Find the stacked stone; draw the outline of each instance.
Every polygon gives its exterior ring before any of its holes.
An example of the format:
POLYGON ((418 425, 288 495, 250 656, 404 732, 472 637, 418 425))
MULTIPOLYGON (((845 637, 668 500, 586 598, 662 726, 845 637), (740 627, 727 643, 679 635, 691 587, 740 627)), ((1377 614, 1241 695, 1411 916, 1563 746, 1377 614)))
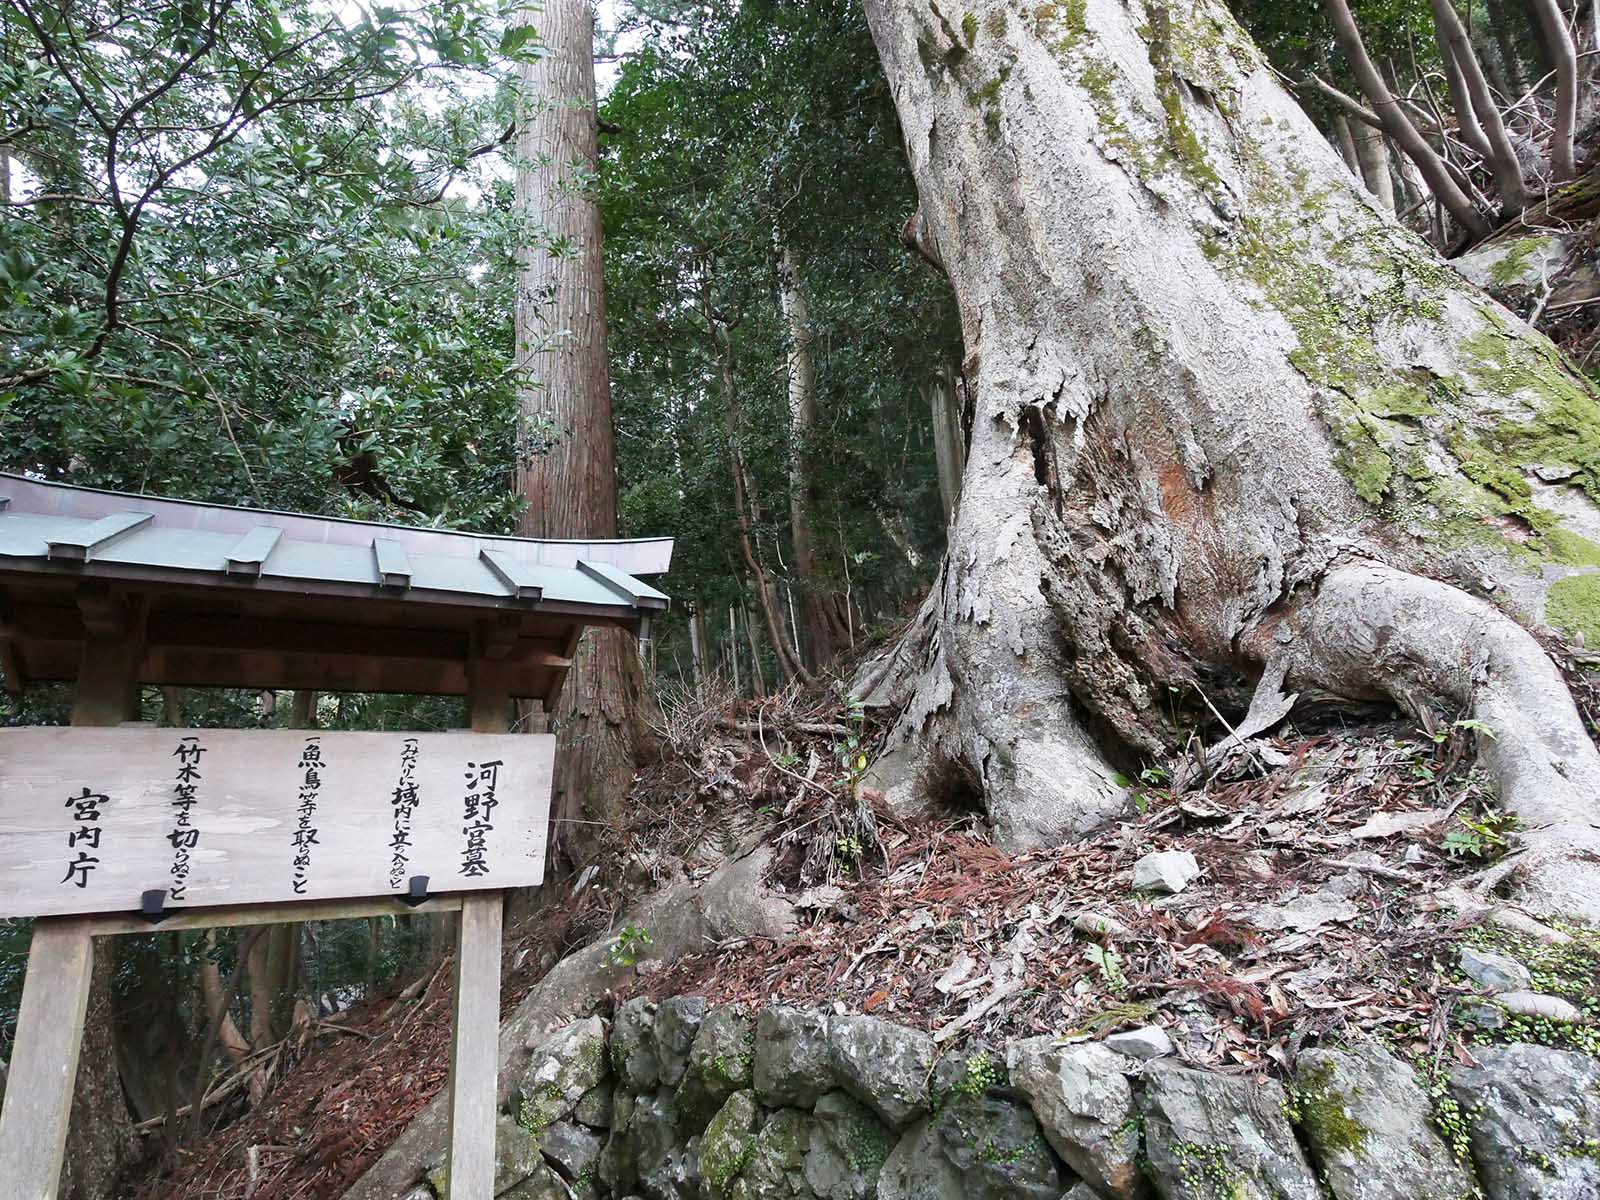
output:
MULTIPOLYGON (((609 1031, 597 1017, 577 1022, 541 1040, 499 1123, 497 1196, 515 1200, 1147 1200, 1450 1200, 1481 1194, 1491 1200, 1589 1200, 1600 1195, 1600 1063, 1585 1055, 1532 1045, 1482 1047, 1477 1068, 1458 1070, 1448 1089, 1431 1100, 1411 1068, 1375 1043, 1302 1052, 1289 1087, 1259 1076, 1231 1075, 1183 1066, 1164 1032, 1155 1026, 1093 1041, 1041 1037, 939 1053, 931 1036, 880 1019, 777 1006, 754 1012, 680 996, 660 1003, 631 1000, 618 1009, 609 1031), (1447 1100, 1442 1124, 1433 1099, 1447 1100)), ((442 1164, 408 1200, 445 1195, 442 1164)))

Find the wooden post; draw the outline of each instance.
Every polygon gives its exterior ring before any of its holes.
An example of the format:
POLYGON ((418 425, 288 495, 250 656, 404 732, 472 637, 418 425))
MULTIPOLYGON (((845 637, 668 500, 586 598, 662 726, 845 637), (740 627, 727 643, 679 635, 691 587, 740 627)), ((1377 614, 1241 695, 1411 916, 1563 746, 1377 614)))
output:
MULTIPOLYGON (((94 965, 93 922, 76 918, 38 919, 33 931, 4 1106, 0 1113, 0 1179, 15 1200, 54 1200, 57 1194, 68 1134, 94 965)), ((112 591, 86 587, 79 594, 79 606, 89 635, 84 644, 71 721, 74 726, 113 726, 137 715, 137 671, 143 651, 138 610, 112 591)))
MULTIPOLYGON (((483 892, 462 894, 455 969, 455 1006, 450 1079, 450 1145, 446 1190, 452 1200, 493 1200, 496 1157, 497 1092, 503 892, 483 892)), ((469 665, 468 722, 473 732, 508 732, 512 709, 509 674, 501 653, 494 653, 499 640, 480 629, 473 660, 469 665)))
POLYGON ((455 977, 455 1004, 450 1081, 450 1151, 447 1193, 452 1200, 493 1200, 496 1159, 497 1090, 502 912, 502 893, 488 892, 462 895, 455 977))
POLYGON ((0 1177, 11 1200, 55 1200, 66 1143, 93 966, 93 942, 88 921, 64 918, 37 921, 33 932, 4 1106, 0 1114, 0 1177))

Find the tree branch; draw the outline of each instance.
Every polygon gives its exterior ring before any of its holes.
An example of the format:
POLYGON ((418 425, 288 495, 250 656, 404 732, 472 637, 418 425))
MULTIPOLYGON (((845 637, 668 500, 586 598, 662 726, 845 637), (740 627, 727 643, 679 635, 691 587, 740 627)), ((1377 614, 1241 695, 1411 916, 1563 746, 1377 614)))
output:
MULTIPOLYGON (((1521 212, 1530 201, 1520 163, 1510 139, 1486 77, 1465 29, 1450 0, 1431 0, 1441 55, 1456 71, 1446 78, 1459 79, 1464 95, 1455 101, 1464 132, 1463 110, 1473 115, 1474 130, 1483 141, 1484 149, 1480 151, 1494 174, 1503 205, 1511 212, 1521 212)), ((1452 97, 1456 85, 1452 82, 1452 97)))
POLYGON ((1418 167, 1437 198, 1476 242, 1490 235, 1491 228, 1483 213, 1478 210, 1450 173, 1441 157, 1425 140, 1395 98, 1368 54, 1357 25, 1346 0, 1324 0, 1336 35, 1356 80, 1388 134, 1418 167))
POLYGON ((1555 0, 1528 0, 1555 68, 1557 85, 1555 103, 1555 117, 1550 152, 1553 179, 1557 184, 1575 178, 1574 141, 1577 101, 1577 54, 1572 35, 1555 0))

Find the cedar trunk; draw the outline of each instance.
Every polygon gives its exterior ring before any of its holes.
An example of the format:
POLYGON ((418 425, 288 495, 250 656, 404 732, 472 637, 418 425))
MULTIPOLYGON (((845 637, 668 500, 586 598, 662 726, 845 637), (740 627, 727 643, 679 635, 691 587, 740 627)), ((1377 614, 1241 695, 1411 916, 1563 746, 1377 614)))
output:
MULTIPOLYGON (((536 234, 522 253, 516 311, 517 363, 525 375, 519 393, 518 487, 528 502, 518 532, 540 538, 612 538, 617 530, 615 461, 603 288, 601 219, 590 181, 598 165, 592 13, 588 0, 548 0, 532 14, 548 53, 523 66, 518 135, 517 199, 536 234)), ((642 670, 634 643, 624 631, 602 628, 584 635, 557 703, 555 729, 560 738, 552 805, 559 846, 570 864, 586 855, 593 825, 561 822, 608 822, 626 797, 640 745, 649 736, 639 716, 645 701, 642 670)))
POLYGON ((817 530, 820 502, 815 457, 819 418, 813 331, 804 283, 795 254, 781 242, 780 234, 780 299, 786 327, 790 437, 790 468, 789 487, 791 538, 794 552, 793 568, 800 592, 800 641, 807 665, 814 672, 831 662, 848 636, 839 608, 838 596, 820 567, 817 530))
POLYGON ((1600 402, 1547 341, 1477 291, 1372 203, 1218 0, 1104 0, 1020 7, 991 0, 952 10, 937 0, 866 0, 868 17, 895 96, 918 190, 920 248, 945 267, 960 308, 975 406, 968 463, 941 579, 905 641, 861 681, 871 700, 907 705, 878 777, 895 798, 915 799, 941 770, 978 793, 1006 846, 1062 840, 1126 812, 1129 798, 1104 749, 1115 743, 1124 759, 1171 753, 1179 734, 1160 714, 1171 689, 1233 705, 1245 733, 1269 729, 1298 698, 1392 701, 1420 718, 1435 703, 1481 722, 1480 760, 1521 822, 1521 897, 1533 910, 1600 918, 1600 760, 1557 669, 1527 628, 1547 622, 1600 637, 1600 402))

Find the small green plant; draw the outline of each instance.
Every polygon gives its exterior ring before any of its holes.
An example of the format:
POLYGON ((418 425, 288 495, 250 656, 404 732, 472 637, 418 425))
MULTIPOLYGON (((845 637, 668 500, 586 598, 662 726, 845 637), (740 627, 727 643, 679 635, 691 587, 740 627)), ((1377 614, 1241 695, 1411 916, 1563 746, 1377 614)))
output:
POLYGON ((1509 847, 1508 835, 1516 826, 1516 818, 1510 814, 1490 810, 1475 818, 1465 813, 1457 813, 1456 823, 1447 830, 1441 848, 1453 857, 1470 857, 1480 859, 1494 859, 1503 855, 1509 847))
POLYGON ((1127 980, 1122 968, 1123 957, 1113 948, 1096 945, 1090 945, 1084 949, 1084 957, 1097 968, 1107 988, 1113 992, 1120 994, 1126 990, 1127 980))
POLYGON ((852 865, 859 862, 863 853, 863 846, 859 839, 853 836, 845 835, 835 839, 835 853, 837 858, 844 862, 852 865))
POLYGON ((850 782, 851 793, 861 785, 861 779, 867 771, 866 727, 867 723, 867 711, 859 699, 840 685, 840 703, 843 721, 850 732, 834 743, 834 756, 850 782))
POLYGON ((646 929, 634 923, 629 923, 620 930, 608 953, 609 961, 616 967, 632 967, 644 951, 653 944, 653 939, 646 929))

